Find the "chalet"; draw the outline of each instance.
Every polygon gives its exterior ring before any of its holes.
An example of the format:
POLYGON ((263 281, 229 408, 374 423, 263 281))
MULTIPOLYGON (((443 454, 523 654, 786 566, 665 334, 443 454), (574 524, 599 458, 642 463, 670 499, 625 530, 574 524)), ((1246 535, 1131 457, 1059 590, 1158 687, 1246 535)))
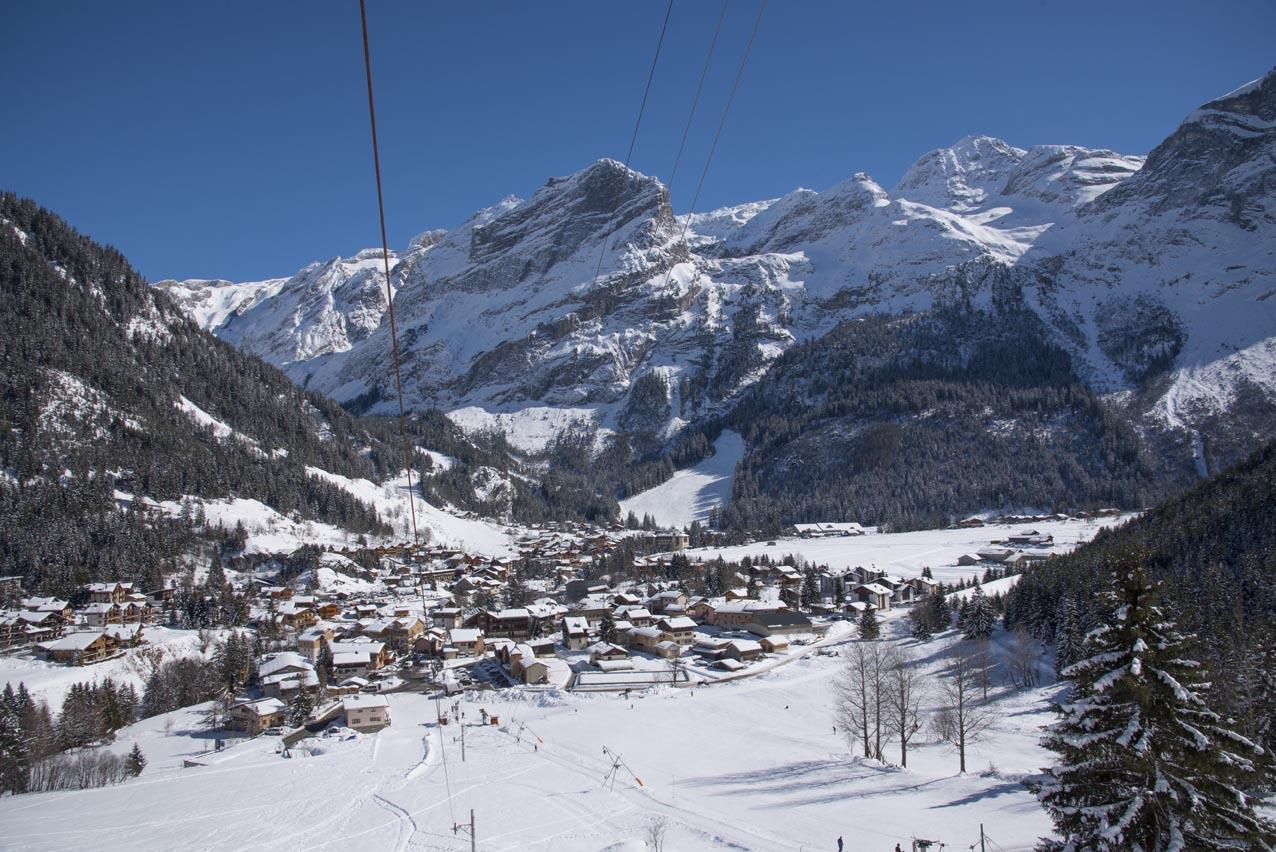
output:
POLYGON ((762 646, 758 641, 746 639, 732 639, 727 642, 724 651, 725 657, 743 662, 754 660, 762 656, 763 652, 762 646))
POLYGON ((549 656, 555 656, 556 644, 554 639, 549 637, 528 640, 525 644, 532 649, 536 657, 549 656))
POLYGON ((287 601, 292 599, 293 595, 293 589, 288 586, 264 586, 261 590, 262 596, 278 601, 287 601))
POLYGON ((647 608, 654 614, 664 614, 671 605, 685 608, 688 602, 686 594, 678 590, 669 590, 659 592, 647 600, 647 608))
POLYGON ((782 611, 786 609, 783 604, 776 602, 750 601, 727 603, 717 608, 712 622, 715 626, 725 629, 747 629, 749 625, 759 615, 763 613, 782 611))
POLYGON ((66 600, 49 597, 30 597, 22 600, 22 610, 56 615, 61 624, 71 624, 74 619, 74 610, 66 600))
POLYGON ((597 630, 604 617, 612 614, 612 609, 608 604, 592 601, 583 601, 569 612, 570 616, 585 618, 591 630, 597 630))
POLYGON ((919 576, 910 579, 910 583, 914 588, 916 597, 921 598, 936 594, 939 588, 939 582, 930 577, 919 576))
POLYGON ((435 626, 445 630, 461 627, 463 619, 463 612, 460 608, 448 607, 433 610, 430 614, 431 621, 435 626))
POLYGON ((957 564, 960 566, 968 566, 975 565, 982 561, 979 555, 970 553, 966 553, 957 558, 957 564))
POLYGON ((321 646, 325 642, 331 645, 334 634, 331 626, 323 625, 318 625, 307 629, 297 636, 298 651, 311 661, 317 661, 321 646))
POLYGON ((993 546, 980 549, 977 553, 981 560, 997 562, 1002 562, 1012 555, 1013 551, 1006 548, 993 546))
POLYGON ((590 631, 587 619, 579 616, 569 616, 563 619, 561 631, 563 644, 570 650, 580 650, 588 646, 590 631))
POLYGON ((484 652, 484 635, 481 630, 474 628, 454 628, 449 631, 448 637, 450 646, 456 649, 457 653, 462 656, 481 656, 484 652))
POLYGON ((615 620, 624 620, 636 627, 641 627, 650 626, 653 621, 653 616, 645 607, 637 606, 617 606, 612 613, 615 620))
POLYGON ((102 661, 111 653, 111 641, 103 632, 82 632, 70 634, 54 640, 42 643, 38 647, 50 660, 70 665, 86 665, 102 661))
POLYGON ((491 638, 509 638, 517 641, 531 638, 533 631, 533 619, 526 608, 513 608, 496 611, 480 611, 467 619, 466 626, 482 630, 484 635, 491 638))
POLYGON ((747 627, 749 632, 759 636, 788 635, 806 633, 812 633, 814 628, 809 618, 805 614, 787 611, 756 612, 747 627))
POLYGON ((23 623, 16 613, 0 613, 0 647, 5 647, 22 642, 25 638, 23 628, 23 623))
POLYGON ((46 612, 23 610, 18 613, 17 618, 23 625, 23 631, 27 641, 42 641, 60 636, 64 629, 65 622, 59 613, 50 611, 46 612))
POLYGON ((280 726, 284 723, 286 706, 279 698, 268 697, 252 701, 244 701, 233 705, 227 710, 226 726, 231 729, 244 731, 251 736, 256 736, 268 728, 280 726))
POLYGON ((365 650, 346 651, 334 652, 332 664, 334 677, 340 680, 351 677, 366 677, 372 669, 372 654, 365 650))
POLYGON ((91 583, 85 587, 89 594, 90 603, 123 604, 133 590, 133 583, 105 582, 103 583, 91 583))
POLYGON ((522 675, 524 682, 529 685, 547 684, 548 685, 565 686, 570 678, 570 670, 565 662, 556 658, 535 658, 522 667, 522 675))
POLYGON ((893 596, 893 591, 888 587, 876 582, 863 583, 855 587, 852 591, 853 599, 866 604, 880 611, 886 611, 890 609, 893 596))
POLYGON ((405 652, 415 644, 416 639, 425 632, 425 623, 415 615, 396 618, 388 625, 383 634, 386 642, 390 647, 401 652, 405 652))
POLYGON ((387 727, 391 724, 387 697, 379 695, 351 695, 344 698, 342 702, 347 724, 352 729, 363 732, 375 732, 387 727))
POLYGON ((260 678, 263 695, 288 701, 300 691, 312 692, 318 689, 320 683, 318 673, 312 669, 299 672, 283 672, 260 678))
POLYGON ((685 613, 686 615, 699 623, 703 624, 707 623, 712 624, 716 613, 717 605, 706 599, 700 599, 687 605, 685 613))
POLYGON ((277 675, 300 674, 307 672, 313 672, 314 668, 310 661, 298 653, 285 651, 273 654, 263 659, 258 666, 258 675, 263 679, 277 675))
POLYGON ((392 652, 385 643, 378 641, 372 641, 361 637, 350 641, 336 641, 331 644, 331 649, 334 655, 338 653, 367 653, 369 658, 369 671, 375 671, 380 669, 391 662, 393 658, 392 652))
POLYGON ((145 641, 143 636, 144 628, 142 624, 128 624, 126 625, 116 625, 105 627, 104 632, 114 647, 129 648, 141 645, 145 641))
POLYGON ((610 643, 600 642, 589 647, 590 662, 596 665, 600 662, 614 662, 630 659, 629 652, 621 646, 610 643))
POLYGON ((790 645, 789 640, 784 636, 778 634, 773 636, 764 636, 758 641, 764 652, 773 654, 782 652, 788 650, 790 645))
POLYGON ((660 632, 663 640, 672 642, 681 647, 688 647, 693 644, 696 625, 695 621, 688 617, 682 616, 680 617, 668 617, 660 619, 656 625, 660 632))
POLYGON ((152 622, 155 617, 155 611, 150 605, 149 601, 143 595, 132 595, 121 607, 121 615, 123 624, 139 624, 152 622))
POLYGON ((122 608, 118 603, 96 602, 87 605, 81 612, 85 624, 91 627, 98 628, 113 624, 123 624, 122 608))

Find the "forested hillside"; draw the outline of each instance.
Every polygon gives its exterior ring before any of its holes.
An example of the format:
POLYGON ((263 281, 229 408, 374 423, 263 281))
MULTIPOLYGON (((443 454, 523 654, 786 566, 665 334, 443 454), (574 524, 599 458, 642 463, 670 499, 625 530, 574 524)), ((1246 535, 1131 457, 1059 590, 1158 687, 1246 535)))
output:
POLYGON ((898 528, 942 527, 961 514, 986 509, 1062 510, 1110 505, 1132 508, 1146 506, 1190 481, 1190 471, 1169 468, 1152 453, 1126 417, 1078 381, 1067 353, 1050 344, 1037 317, 1013 302, 988 308, 954 307, 892 319, 874 317, 846 322, 827 336, 788 351, 724 421, 747 437, 748 451, 736 476, 732 499, 721 519, 732 528, 774 530, 789 522, 848 519, 898 528))
POLYGON ((1106 585, 1113 565, 1134 560, 1141 561, 1153 579, 1160 582, 1166 610, 1185 628, 1198 634, 1198 658, 1209 661, 1214 675, 1213 693, 1218 705, 1241 718, 1248 733, 1276 746, 1276 443, 1269 443, 1237 466, 1164 503, 1122 527, 1100 533, 1092 543, 1027 573, 1008 597, 1006 622, 1008 628, 1023 627, 1042 639, 1066 648, 1078 643, 1077 634, 1110 618, 1094 591, 1106 585))

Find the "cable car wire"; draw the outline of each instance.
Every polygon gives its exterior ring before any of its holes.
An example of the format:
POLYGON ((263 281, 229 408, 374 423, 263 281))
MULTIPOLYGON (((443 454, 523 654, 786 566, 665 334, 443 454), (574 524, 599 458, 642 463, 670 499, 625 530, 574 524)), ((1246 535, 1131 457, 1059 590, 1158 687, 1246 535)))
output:
POLYGON ((388 244, 385 220, 379 147, 377 131, 365 0, 359 0, 364 60, 376 189, 385 280, 392 349, 392 358, 398 407, 398 418, 407 478, 407 487, 413 543, 419 543, 412 478, 412 449, 406 429, 405 410, 401 377, 400 354, 397 337, 397 327, 394 309, 394 294, 392 286, 388 256, 388 244))

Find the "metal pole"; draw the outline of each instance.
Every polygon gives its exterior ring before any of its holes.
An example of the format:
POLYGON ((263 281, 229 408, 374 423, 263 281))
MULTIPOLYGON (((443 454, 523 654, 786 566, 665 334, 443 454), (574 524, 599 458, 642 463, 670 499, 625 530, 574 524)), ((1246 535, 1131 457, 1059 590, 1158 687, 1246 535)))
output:
POLYGON ((476 852, 477 848, 477 844, 475 828, 475 814, 474 809, 471 809, 470 818, 471 850, 471 852, 476 852))
POLYGON ((981 852, 986 852, 985 837, 984 830, 982 822, 980 825, 980 844, 981 852))
POLYGON ((464 729, 465 725, 461 724, 461 729, 462 761, 465 762, 465 738, 464 729))

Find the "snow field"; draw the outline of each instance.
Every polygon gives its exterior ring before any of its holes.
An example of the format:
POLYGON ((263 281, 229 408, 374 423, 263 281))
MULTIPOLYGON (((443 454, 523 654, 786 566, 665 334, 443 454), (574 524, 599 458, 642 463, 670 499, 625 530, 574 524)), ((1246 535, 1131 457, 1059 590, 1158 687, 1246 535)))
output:
POLYGON ((670 479, 658 486, 620 501, 621 517, 627 517, 631 511, 640 519, 649 514, 663 527, 686 527, 696 520, 705 522, 712 508, 724 505, 729 500, 735 468, 743 456, 745 449, 743 438, 737 433, 725 430, 714 444, 714 454, 693 467, 677 471, 670 479))
POLYGON ((979 528, 934 530, 831 538, 784 538, 775 540, 775 544, 756 542, 741 546, 700 548, 686 551, 688 558, 709 560, 721 555, 726 561, 738 561, 747 556, 755 559, 764 554, 776 560, 790 554, 817 565, 827 565, 835 569, 872 566, 907 578, 920 575, 923 567, 930 567, 936 580, 947 583, 982 575, 990 563, 962 566, 955 564, 961 555, 977 551, 1022 530, 1032 529, 1054 536, 1054 546, 1043 552, 1066 553, 1092 538, 1100 529, 1121 524, 1134 516, 1127 515, 1094 519, 1073 519, 1009 525, 990 525, 979 528))
MULTIPOLYGON (((269 737, 247 742, 219 755, 215 765, 180 769, 181 759, 208 747, 194 710, 165 737, 162 719, 147 720, 122 731, 116 748, 127 750, 135 740, 154 760, 140 779, 97 790, 0 799, 0 833, 11 850, 93 847, 100 849, 465 849, 469 837, 451 830, 475 809, 480 850, 588 850, 638 848, 652 819, 668 820, 667 850, 831 848, 840 834, 850 849, 890 849, 915 835, 967 846, 982 823, 1004 850, 1027 849, 1050 828, 1046 816, 1019 781, 1045 763, 1036 741, 1050 688, 1014 693, 994 689, 998 715, 994 736, 973 750, 968 776, 956 774, 956 756, 924 734, 910 754, 908 770, 851 757, 848 741, 833 732, 832 684, 843 658, 811 654, 749 679, 691 689, 664 688, 630 696, 514 690, 466 694, 459 704, 465 726, 465 761, 461 760, 458 725, 435 726, 436 707, 452 709, 415 693, 391 694, 392 728, 351 740, 318 740, 319 755, 283 760, 269 737), (500 717, 501 726, 478 726, 480 707, 500 717), (603 747, 626 761, 611 780, 612 762, 603 747)), ((905 637, 902 610, 884 624, 888 637, 913 650, 928 673, 942 669, 953 634, 920 646, 905 637)), ((835 651, 856 640, 839 637, 828 642, 835 651)))

